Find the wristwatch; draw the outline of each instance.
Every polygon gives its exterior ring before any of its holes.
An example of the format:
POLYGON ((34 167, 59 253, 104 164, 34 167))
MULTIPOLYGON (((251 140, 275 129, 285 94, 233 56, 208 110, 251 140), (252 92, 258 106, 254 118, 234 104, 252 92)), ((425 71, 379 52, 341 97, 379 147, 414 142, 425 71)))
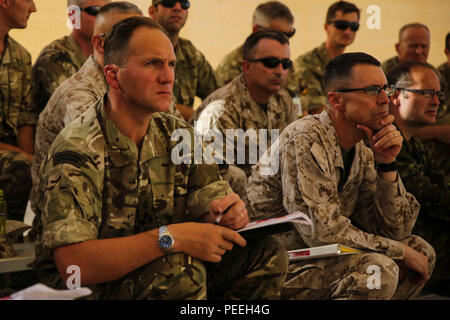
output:
POLYGON ((388 163, 387 164, 383 163, 375 163, 375 169, 380 172, 388 172, 397 171, 397 164, 395 160, 394 162, 388 163))
POLYGON ((166 254, 170 253, 173 251, 174 243, 175 242, 167 227, 168 226, 161 226, 159 229, 158 245, 166 254))

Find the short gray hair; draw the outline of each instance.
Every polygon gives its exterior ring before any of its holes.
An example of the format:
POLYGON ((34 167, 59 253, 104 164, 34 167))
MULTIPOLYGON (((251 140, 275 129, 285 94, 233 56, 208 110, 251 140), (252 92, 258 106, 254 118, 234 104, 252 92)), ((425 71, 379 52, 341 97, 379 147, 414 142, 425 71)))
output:
POLYGON ((278 19, 285 19, 288 23, 293 24, 294 22, 294 18, 292 14, 287 6, 278 1, 270 1, 259 5, 255 10, 253 14, 253 19, 252 21, 253 25, 260 25, 267 28, 271 21, 278 19))

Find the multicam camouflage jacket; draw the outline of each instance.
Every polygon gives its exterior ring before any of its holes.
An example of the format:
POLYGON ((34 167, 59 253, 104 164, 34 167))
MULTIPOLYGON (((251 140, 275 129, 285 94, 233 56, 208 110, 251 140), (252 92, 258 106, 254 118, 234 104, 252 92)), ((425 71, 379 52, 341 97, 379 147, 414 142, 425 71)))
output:
POLYGON ((72 34, 54 41, 43 49, 33 65, 33 82, 35 83, 34 92, 34 102, 40 112, 44 109, 48 101, 58 86, 71 76, 78 71, 87 59, 75 39, 72 34))
POLYGON ((104 108, 104 100, 99 100, 58 135, 41 167, 40 197, 38 203, 40 221, 32 227, 39 231, 36 246, 37 265, 50 258, 50 250, 62 246, 94 239, 122 237, 157 228, 163 225, 188 221, 197 221, 209 211, 209 202, 232 192, 229 184, 221 179, 216 165, 196 164, 187 164, 175 165, 171 158, 171 149, 178 144, 170 139, 172 134, 177 129, 187 129, 192 135, 191 150, 194 150, 193 128, 186 123, 170 115, 159 113, 154 113, 140 151, 135 143, 121 133, 107 117, 104 108))
MULTIPOLYGON (((446 101, 444 104, 447 108, 447 110, 443 110, 443 106, 441 104, 440 109, 440 113, 439 111, 440 118, 438 115, 438 122, 442 120, 442 123, 449 123, 450 125, 450 67, 448 63, 447 62, 439 66, 437 70, 438 70, 441 76, 445 81, 447 86, 446 87, 446 101)), ((445 90, 442 87, 441 90, 445 90)))
POLYGON ((330 61, 324 42, 322 45, 298 57, 295 61, 295 81, 297 82, 299 95, 303 110, 310 110, 319 109, 326 105, 327 101, 324 82, 325 68, 330 61))
POLYGON ((203 54, 197 49, 193 45, 190 41, 179 37, 175 49, 175 53, 177 61, 175 72, 175 81, 173 90, 176 103, 182 104, 192 108, 194 104, 194 100, 196 96, 202 99, 206 98, 212 92, 219 88, 219 84, 217 79, 211 66, 208 62, 203 54))
MULTIPOLYGON (((394 183, 385 182, 377 173, 374 167, 374 159, 372 151, 361 141, 356 144, 353 161, 347 180, 341 184, 345 170, 341 148, 332 122, 327 112, 323 110, 321 114, 306 117, 296 121, 285 128, 280 137, 279 144, 280 170, 273 172, 263 172, 264 168, 261 163, 254 167, 248 185, 248 197, 259 218, 267 218, 300 211, 309 215, 312 221, 312 226, 301 226, 297 228, 305 246, 309 247, 337 243, 356 248, 366 249, 385 254, 394 259, 402 259, 404 252, 401 240, 410 235, 419 211, 419 205, 413 196, 406 191, 400 178, 394 183)), ((271 155, 278 152, 271 149, 271 155)))
POLYGON ((0 142, 17 145, 18 133, 18 129, 23 126, 36 126, 38 115, 33 105, 32 98, 31 63, 31 56, 28 51, 8 35, 5 42, 6 46, 2 57, 0 57, 0 105, 1 109, 0 118, 0 142))
POLYGON ((412 193, 420 204, 420 210, 419 221, 421 215, 428 215, 436 219, 450 222, 450 179, 444 175, 444 171, 439 168, 434 161, 430 151, 421 141, 413 137, 408 141, 404 140, 401 151, 397 157, 398 167, 398 171, 407 190, 412 193))
MULTIPOLYGON (((237 48, 224 57, 224 58, 215 70, 217 78, 221 80, 225 84, 227 84, 233 80, 236 76, 240 75, 243 71, 242 63, 243 61, 243 44, 237 48)), ((294 65, 290 69, 286 80, 285 89, 288 90, 291 96, 295 96, 298 92, 298 85, 295 79, 295 74, 294 65)))
MULTIPOLYGON (((254 130, 257 141, 245 141, 245 164, 233 163, 245 171, 247 175, 250 175, 249 153, 251 149, 249 144, 253 144, 259 148, 261 147, 259 140, 259 133, 261 129, 267 129, 267 148, 272 143, 271 130, 276 128, 280 132, 290 123, 299 118, 290 96, 283 88, 270 98, 267 104, 267 111, 265 111, 261 105, 254 101, 245 83, 245 76, 241 74, 228 84, 216 91, 205 99, 195 112, 193 119, 196 130, 203 135, 207 134, 209 130, 218 130, 225 138, 227 129, 242 129, 245 133, 249 130, 254 130)), ((238 147, 236 142, 230 141, 234 149, 234 155, 238 156, 238 147)))

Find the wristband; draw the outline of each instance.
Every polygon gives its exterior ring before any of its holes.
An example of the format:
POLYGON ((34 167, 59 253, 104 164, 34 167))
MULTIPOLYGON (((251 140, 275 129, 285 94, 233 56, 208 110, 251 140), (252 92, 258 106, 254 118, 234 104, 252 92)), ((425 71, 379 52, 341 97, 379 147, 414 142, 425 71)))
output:
POLYGON ((380 172, 388 172, 397 171, 397 163, 395 160, 394 162, 388 163, 375 163, 375 169, 380 172))

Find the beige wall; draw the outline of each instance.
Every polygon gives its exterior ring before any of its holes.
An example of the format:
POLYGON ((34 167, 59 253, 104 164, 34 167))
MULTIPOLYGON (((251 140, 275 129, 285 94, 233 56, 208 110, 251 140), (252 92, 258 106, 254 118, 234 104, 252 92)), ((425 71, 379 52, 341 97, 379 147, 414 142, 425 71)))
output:
MULTIPOLYGON (((382 61, 395 55, 394 45, 398 36, 398 30, 402 25, 412 22, 420 22, 428 25, 431 30, 431 48, 429 58, 429 62, 435 65, 441 64, 445 58, 443 53, 445 36, 450 30, 450 0, 357 0, 353 2, 362 10, 361 21, 361 28, 353 45, 349 47, 347 51, 363 51, 373 55, 382 61), (368 16, 366 10, 369 5, 378 5, 381 10, 381 30, 368 30, 366 23, 368 16)), ((190 16, 186 25, 181 34, 192 41, 205 55, 215 68, 224 55, 241 44, 251 31, 251 16, 255 7, 267 0, 191 0, 190 16)), ((34 60, 44 46, 53 40, 69 33, 66 23, 66 0, 35 0, 38 11, 31 16, 27 29, 11 31, 12 36, 29 50, 34 60)), ((326 39, 323 27, 327 7, 335 0, 284 0, 283 2, 290 8, 295 18, 295 27, 297 31, 291 42, 291 54, 293 58, 317 46, 326 39)), ((136 4, 147 14, 147 9, 151 0, 131 0, 136 4)))

